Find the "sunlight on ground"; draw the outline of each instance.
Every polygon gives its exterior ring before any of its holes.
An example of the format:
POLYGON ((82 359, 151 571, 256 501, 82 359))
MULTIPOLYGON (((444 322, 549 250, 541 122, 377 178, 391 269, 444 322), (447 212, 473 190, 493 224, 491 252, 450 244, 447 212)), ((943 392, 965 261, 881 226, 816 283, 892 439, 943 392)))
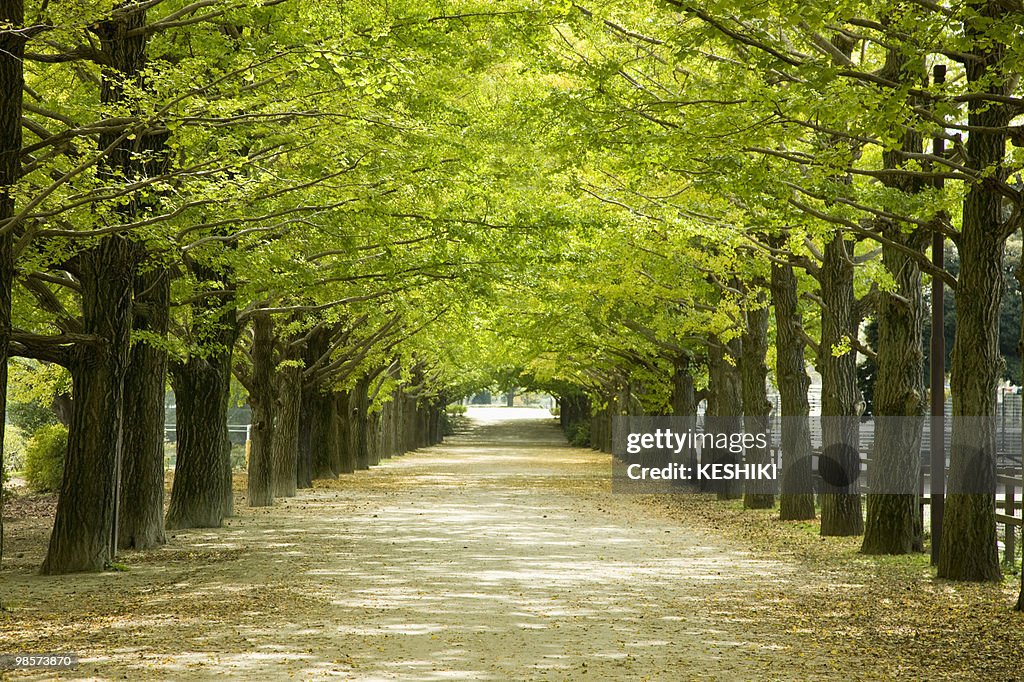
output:
MULTIPOLYGON (((505 422, 528 422, 534 420, 558 420, 548 409, 527 407, 497 407, 467 406, 466 416, 473 421, 481 425, 505 422)), ((537 438, 538 433, 530 431, 531 438, 537 438)), ((523 425, 528 430, 531 427, 523 425)))
MULTIPOLYGON (((605 491, 611 463, 606 455, 567 446, 548 410, 524 408, 470 408, 467 413, 474 427, 449 439, 448 444, 395 458, 370 471, 339 479, 263 510, 245 509, 224 528, 175 532, 171 547, 138 555, 141 561, 125 574, 67 578, 64 599, 46 602, 26 598, 21 616, 32 618, 31 632, 3 632, 24 649, 75 650, 87 658, 75 679, 205 679, 212 676, 250 679, 471 680, 539 679, 556 670, 556 679, 679 679, 679 671, 699 671, 709 679, 763 679, 773 652, 786 647, 776 636, 761 635, 734 606, 754 584, 769 585, 788 578, 792 566, 754 559, 703 534, 667 525, 605 491)), ((53 580, 22 574, 14 579, 29 594, 52 594, 53 580)), ((52 674, 18 672, 14 679, 52 679, 52 674)))

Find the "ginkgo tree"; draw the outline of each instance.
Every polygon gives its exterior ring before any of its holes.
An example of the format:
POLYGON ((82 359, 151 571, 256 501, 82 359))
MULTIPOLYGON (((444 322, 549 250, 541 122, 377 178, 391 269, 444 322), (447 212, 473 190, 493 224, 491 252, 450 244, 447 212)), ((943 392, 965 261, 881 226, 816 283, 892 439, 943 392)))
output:
MULTIPOLYGON (((906 553, 922 547, 917 492, 920 421, 923 405, 922 293, 925 276, 953 285, 960 303, 951 386, 956 416, 994 414, 1002 247, 1020 224, 1019 152, 1020 62, 1014 11, 995 1, 948 7, 924 3, 657 2, 367 3, 324 6, 292 0, 214 3, 151 1, 5 4, 0 32, 0 352, 68 366, 75 385, 67 466, 45 572, 101 569, 119 548, 164 543, 164 527, 217 526, 233 511, 226 415, 232 374, 245 385, 254 416, 246 501, 256 505, 438 438, 441 409, 448 400, 493 383, 540 386, 560 396, 564 425, 609 450, 614 416, 676 413, 694 420, 703 399, 713 428, 763 430, 768 416, 767 379, 778 387, 783 408, 781 518, 813 519, 807 359, 821 372, 825 466, 859 470, 857 356, 873 355, 878 367, 874 406, 878 421, 865 523, 857 487, 832 476, 820 498, 823 535, 864 534, 865 553, 906 553), (178 457, 168 517, 163 516, 163 399, 169 376, 177 398, 178 457), (936 234, 956 242, 962 267, 956 278, 928 263, 927 245, 936 234), (860 325, 869 316, 879 323, 876 350, 861 344, 860 325)), ((949 507, 938 572, 954 579, 997 579, 992 458, 971 458, 969 425, 954 423, 949 507)), ((756 508, 776 503, 766 489, 718 489, 756 508)), ((992 453, 991 428, 984 426, 982 453, 992 453)), ((763 462, 769 453, 750 449, 746 461, 763 462)))

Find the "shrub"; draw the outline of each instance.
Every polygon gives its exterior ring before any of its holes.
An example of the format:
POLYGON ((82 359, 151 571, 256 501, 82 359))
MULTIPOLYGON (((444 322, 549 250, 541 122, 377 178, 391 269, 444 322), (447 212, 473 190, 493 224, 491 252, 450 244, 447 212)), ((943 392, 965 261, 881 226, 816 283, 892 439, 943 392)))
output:
POLYGON ((455 431, 455 423, 458 418, 458 415, 453 415, 447 412, 441 414, 441 433, 442 437, 454 435, 455 431))
POLYGON ((467 419, 465 415, 466 411, 466 407, 458 404, 449 404, 441 415, 441 434, 446 437, 454 434, 465 425, 467 419))
POLYGON ((230 452, 229 454, 232 470, 245 470, 247 467, 247 458, 246 447, 245 445, 232 442, 230 448, 230 452))
POLYGON ((56 415, 52 409, 35 402, 27 402, 11 401, 8 405, 7 415, 10 422, 27 433, 34 433, 44 426, 58 423, 56 415))
POLYGON ((590 434, 590 421, 581 421, 571 427, 572 434, 570 440, 571 445, 578 447, 588 447, 591 445, 590 434))
POLYGON ((12 424, 8 424, 4 436, 4 460, 3 464, 4 468, 2 478, 5 483, 8 480, 11 473, 21 471, 24 466, 24 456, 27 443, 22 430, 12 424))
POLYGON ((62 479, 68 435, 67 429, 63 425, 54 424, 41 427, 33 435, 25 452, 25 477, 30 487, 37 492, 59 491, 62 479))

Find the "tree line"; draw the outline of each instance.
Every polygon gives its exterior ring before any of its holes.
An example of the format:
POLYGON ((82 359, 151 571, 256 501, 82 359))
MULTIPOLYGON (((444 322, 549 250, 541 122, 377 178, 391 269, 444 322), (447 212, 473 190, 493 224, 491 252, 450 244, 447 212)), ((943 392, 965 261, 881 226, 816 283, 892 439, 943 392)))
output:
POLYGON ((178 2, 167 0, 61 3, 1 2, 0 33, 0 274, 0 408, 6 408, 9 358, 20 358, 24 369, 61 367, 70 379, 64 473, 43 574, 102 570, 121 548, 149 548, 165 542, 165 528, 217 527, 234 512, 227 416, 232 379, 243 384, 253 415, 246 503, 261 507, 321 479, 369 467, 385 457, 441 440, 449 375, 431 350, 444 342, 437 324, 485 274, 481 227, 442 219, 471 189, 460 177, 479 150, 459 148, 437 129, 468 113, 418 92, 486 54, 452 35, 452 26, 485 24, 494 41, 518 27, 516 16, 487 13, 449 16, 440 8, 413 3, 383 9, 372 3, 329 8, 302 2, 178 2), (166 516, 164 512, 164 395, 169 384, 176 398, 176 467, 166 516))
MULTIPOLYGON (((930 396, 925 385, 925 303, 948 289, 957 306, 948 377, 954 418, 938 576, 956 580, 999 580, 994 489, 997 389, 1007 367, 999 343, 1009 335, 1018 346, 1021 331, 1000 326, 1008 246, 1019 248, 1022 212, 1020 139, 1022 54, 1016 36, 1022 8, 1001 2, 733 3, 672 1, 578 6, 574 19, 556 28, 557 68, 575 85, 560 93, 562 106, 577 128, 568 144, 589 160, 576 176, 580 195, 621 215, 619 228, 587 238, 600 254, 579 273, 556 272, 574 279, 574 323, 564 326, 565 285, 544 302, 551 316, 536 321, 522 336, 546 336, 534 365, 542 375, 577 387, 562 396, 563 421, 574 430, 587 429, 594 446, 610 450, 610 416, 626 414, 694 414, 705 399, 708 417, 734 430, 766 420, 765 377, 770 374, 781 397, 783 479, 779 505, 781 519, 808 519, 817 514, 809 488, 810 448, 807 362, 813 364, 822 381, 823 448, 853 457, 858 450, 857 424, 866 407, 857 379, 858 357, 874 363, 873 414, 880 417, 925 416, 930 396), (955 256, 955 268, 939 258, 944 249, 955 256), (875 332, 869 345, 861 332, 868 324, 875 332), (563 342, 553 351, 551 333, 563 342)), ((899 554, 922 550, 918 494, 861 495, 850 486, 826 486, 819 498, 822 535, 863 535, 863 552, 899 554)), ((923 419, 878 419, 872 458, 872 487, 913 490, 919 477, 923 419)), ((776 504, 758 491, 729 490, 752 508, 776 504)), ((1011 284, 1020 290, 1019 267, 1011 284)), ((766 453, 747 452, 749 462, 766 453)))
MULTIPOLYGON (((821 375, 825 448, 856 453, 856 423, 866 406, 857 379, 858 357, 874 362, 873 415, 923 416, 929 396, 924 380, 926 300, 946 288, 957 303, 949 370, 954 416, 979 420, 953 429, 949 488, 995 476, 994 459, 978 463, 971 453, 995 451, 996 388, 1004 373, 999 315, 1007 275, 1003 256, 1021 230, 1021 8, 994 0, 948 4, 917 0, 881 3, 686 2, 533 3, 509 6, 351 3, 326 10, 293 0, 217 4, 151 0, 115 4, 5 3, 0 54, 0 351, 66 367, 74 384, 67 466, 46 572, 102 568, 118 544, 161 542, 157 478, 164 388, 169 380, 178 399, 178 459, 168 525, 216 525, 230 510, 224 413, 231 375, 244 384, 254 414, 249 503, 265 503, 311 481, 365 464, 411 419, 424 443, 444 400, 511 375, 559 394, 564 424, 607 448, 610 416, 628 413, 695 415, 701 400, 726 429, 756 428, 768 418, 767 381, 778 387, 784 417, 808 416, 808 362, 821 375), (144 507, 142 527, 111 528, 144 507), (938 260, 939 246, 955 254, 955 268, 938 260)), ((918 495, 867 495, 839 485, 818 497, 823 535, 864 535, 864 552, 905 553, 921 550, 918 495)), ((956 580, 999 580, 993 494, 950 494, 937 574, 956 580)), ((808 519, 819 513, 808 490, 810 434, 798 418, 782 422, 783 494, 736 490, 750 507, 779 506, 781 519, 808 519)), ((921 432, 913 420, 879 420, 871 475, 917 481, 921 432)))

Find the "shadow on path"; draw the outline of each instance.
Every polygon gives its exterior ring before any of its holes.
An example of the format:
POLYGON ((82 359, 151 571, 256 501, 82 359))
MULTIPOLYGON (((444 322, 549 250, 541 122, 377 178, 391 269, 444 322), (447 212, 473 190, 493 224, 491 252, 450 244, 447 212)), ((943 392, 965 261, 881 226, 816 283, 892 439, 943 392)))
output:
MULTIPOLYGON (((129 556, 130 572, 52 580, 29 575, 11 576, 20 595, 16 609, 1 622, 6 651, 78 651, 87 661, 68 679, 207 679, 215 676, 254 679, 465 680, 813 679, 815 668, 787 669, 796 653, 780 633, 764 632, 755 618, 758 587, 789 580, 793 567, 784 563, 760 561, 703 533, 648 515, 628 497, 609 493, 610 460, 606 455, 566 445, 553 418, 541 410, 491 408, 470 410, 472 427, 441 445, 388 461, 370 471, 330 481, 268 510, 244 509, 226 528, 176 533, 171 548, 129 556)), ((20 672, 18 679, 50 679, 52 674, 20 672)))

